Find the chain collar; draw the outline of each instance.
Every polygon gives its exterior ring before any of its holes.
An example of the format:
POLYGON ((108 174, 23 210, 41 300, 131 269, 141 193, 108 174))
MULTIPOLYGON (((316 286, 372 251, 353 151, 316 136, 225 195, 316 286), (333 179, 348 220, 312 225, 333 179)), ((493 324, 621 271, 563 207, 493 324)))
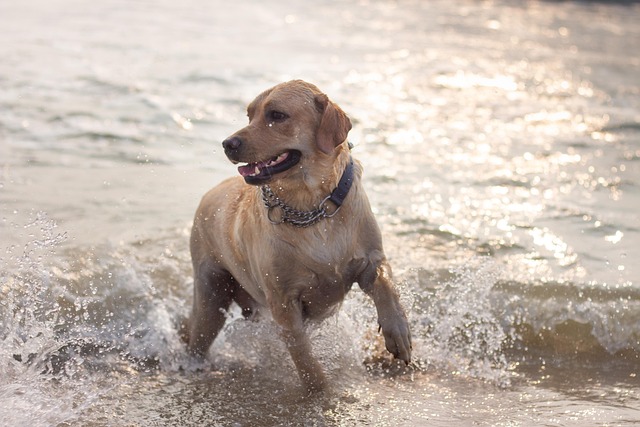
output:
POLYGON ((333 217, 340 209, 353 182, 354 168, 353 159, 350 160, 337 186, 331 194, 324 198, 316 208, 310 211, 299 211, 289 206, 285 202, 275 195, 270 186, 266 185, 261 187, 263 201, 267 210, 267 216, 270 222, 275 225, 285 223, 301 228, 307 227, 315 224, 323 219, 333 217), (336 207, 332 212, 327 205, 330 200, 336 207))

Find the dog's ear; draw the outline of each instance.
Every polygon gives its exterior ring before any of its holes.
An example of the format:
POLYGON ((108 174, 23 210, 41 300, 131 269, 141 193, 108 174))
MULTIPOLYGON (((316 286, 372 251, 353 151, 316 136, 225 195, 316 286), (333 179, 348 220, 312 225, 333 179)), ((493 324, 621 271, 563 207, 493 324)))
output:
POLYGON ((337 105, 330 101, 325 94, 320 94, 315 96, 315 103, 318 110, 322 115, 316 135, 316 142, 320 150, 326 154, 328 154, 339 145, 346 140, 348 133, 352 129, 352 124, 348 117, 337 105))

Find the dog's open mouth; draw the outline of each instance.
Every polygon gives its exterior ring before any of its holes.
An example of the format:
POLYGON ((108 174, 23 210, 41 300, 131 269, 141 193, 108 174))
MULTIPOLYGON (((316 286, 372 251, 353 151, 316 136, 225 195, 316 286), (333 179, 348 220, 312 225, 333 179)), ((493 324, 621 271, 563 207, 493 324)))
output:
POLYGON ((269 180, 275 175, 290 169, 298 163, 301 157, 301 153, 296 150, 288 150, 268 160, 250 163, 238 167, 239 174, 244 177, 245 181, 250 184, 260 184, 269 180))

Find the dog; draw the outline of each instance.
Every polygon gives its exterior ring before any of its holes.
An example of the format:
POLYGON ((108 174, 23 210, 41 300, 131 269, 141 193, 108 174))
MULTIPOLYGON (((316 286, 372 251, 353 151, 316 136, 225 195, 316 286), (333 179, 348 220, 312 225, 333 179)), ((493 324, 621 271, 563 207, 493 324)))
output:
POLYGON ((223 141, 222 145, 228 160, 238 165, 239 176, 224 181, 204 195, 195 215, 190 242, 190 247, 194 272, 194 295, 192 312, 185 326, 187 346, 193 354, 204 356, 226 321, 225 312, 235 301, 247 319, 267 308, 280 329, 281 334, 303 384, 309 392, 321 391, 327 384, 321 365, 313 356, 310 341, 305 331, 305 321, 321 320, 334 312, 354 283, 373 299, 387 351, 408 364, 411 359, 411 336, 407 318, 392 282, 391 269, 384 254, 380 231, 361 182, 362 165, 352 157, 347 137, 352 125, 346 114, 314 85, 300 80, 295 80, 276 85, 257 96, 248 107, 249 124, 223 141))

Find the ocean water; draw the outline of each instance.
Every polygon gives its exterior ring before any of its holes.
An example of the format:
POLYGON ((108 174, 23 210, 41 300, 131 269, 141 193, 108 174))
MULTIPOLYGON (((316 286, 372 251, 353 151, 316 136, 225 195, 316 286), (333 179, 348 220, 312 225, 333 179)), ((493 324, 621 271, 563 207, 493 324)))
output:
POLYGON ((640 29, 640 7, 636 2, 544 1, 320 1, 312 2, 130 1, 30 0, 0 4, 0 426, 406 426, 630 426, 640 424, 640 29), (294 77, 316 83, 352 117, 354 154, 365 166, 365 184, 379 223, 414 336, 414 361, 408 368, 389 359, 377 331, 374 306, 355 288, 335 316, 310 329, 313 346, 330 379, 330 389, 320 396, 306 397, 273 324, 243 321, 235 309, 204 363, 187 356, 175 326, 190 311, 192 286, 188 239, 192 217, 201 196, 212 186, 237 172, 222 154, 220 141, 246 123, 245 107, 260 91, 294 77))

